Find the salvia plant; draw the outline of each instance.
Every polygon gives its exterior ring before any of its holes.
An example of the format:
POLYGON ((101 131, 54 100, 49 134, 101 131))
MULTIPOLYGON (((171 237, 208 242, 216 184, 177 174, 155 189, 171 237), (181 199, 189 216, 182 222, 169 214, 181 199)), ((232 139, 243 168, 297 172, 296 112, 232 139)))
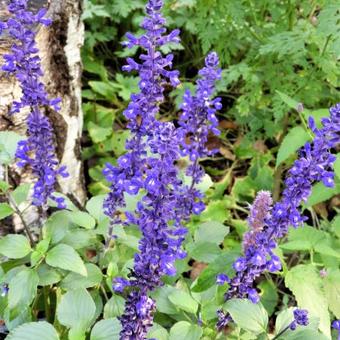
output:
MULTIPOLYGON (((173 68, 175 57, 171 52, 180 46, 180 29, 169 30, 162 14, 163 0, 148 0, 138 34, 128 33, 123 44, 129 50, 123 70, 137 77, 139 83, 122 114, 129 132, 124 152, 113 161, 106 163, 103 173, 109 186, 107 194, 92 197, 83 208, 76 208, 68 198, 56 193, 58 177, 68 176, 66 167, 60 165, 56 155, 54 132, 47 114, 52 110, 58 112, 62 99, 50 99, 43 83, 43 73, 33 25, 51 25, 44 8, 34 14, 28 8, 28 0, 11 0, 8 5, 9 19, 0 23, 0 32, 12 39, 11 51, 3 56, 2 72, 9 77, 15 77, 21 87, 21 98, 13 103, 8 115, 26 113, 27 137, 19 136, 14 133, 0 132, 0 166, 7 175, 0 181, 0 193, 9 203, 0 203, 0 219, 6 219, 15 214, 20 217, 27 235, 9 234, 0 239, 1 266, 0 271, 0 316, 4 325, 2 331, 8 340, 39 339, 49 340, 66 339, 77 340, 210 339, 331 339, 331 333, 340 340, 339 301, 339 254, 327 233, 307 225, 310 217, 304 211, 315 189, 336 188, 338 172, 337 158, 334 154, 340 142, 340 104, 330 107, 329 116, 317 120, 311 117, 305 127, 309 142, 301 143, 297 158, 285 172, 284 188, 279 199, 268 190, 258 190, 253 203, 246 209, 231 200, 224 203, 218 200, 230 184, 230 179, 226 176, 212 186, 203 165, 214 159, 220 150, 213 142, 221 133, 218 116, 222 108, 222 98, 216 96, 222 77, 219 55, 213 51, 205 56, 194 87, 182 90, 180 72, 173 68), (32 173, 33 185, 12 188, 7 176, 13 158, 18 158, 17 166, 32 173), (224 240, 229 231, 224 223, 226 209, 235 209, 243 213, 236 223, 238 246, 224 240), (162 114, 166 103, 177 91, 183 91, 176 120, 162 114), (41 216, 39 228, 26 224, 23 212, 33 204, 41 216), (286 263, 286 251, 309 251, 310 259, 290 256, 290 262, 286 263), (196 275, 189 271, 191 266, 201 267, 196 275), (275 323, 268 320, 275 313, 275 323), (131 57, 138 50, 138 58, 131 57), (17 145, 13 154, 13 143, 17 145)), ((339 236, 339 227, 335 227, 334 238, 339 236)))

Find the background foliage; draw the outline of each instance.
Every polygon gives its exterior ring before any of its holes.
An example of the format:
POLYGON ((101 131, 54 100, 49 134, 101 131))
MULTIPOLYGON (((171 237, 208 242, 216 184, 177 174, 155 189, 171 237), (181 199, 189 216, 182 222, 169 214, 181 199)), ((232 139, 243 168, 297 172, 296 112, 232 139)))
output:
MULTIPOLYGON (((297 149, 311 138, 305 121, 310 114, 318 121, 327 114, 327 108, 339 101, 340 14, 338 1, 289 0, 280 2, 268 0, 168 0, 165 6, 169 27, 182 29, 182 43, 175 52, 177 68, 181 71, 183 85, 170 95, 168 103, 161 108, 164 119, 176 119, 180 100, 185 88, 189 87, 207 52, 214 49, 220 54, 223 70, 219 93, 223 99, 223 108, 219 117, 222 134, 219 138, 211 138, 208 143, 221 150, 217 157, 203 160, 207 175, 201 189, 206 192, 206 209, 201 216, 193 218, 188 227, 190 231, 185 246, 189 258, 177 263, 178 275, 173 278, 166 278, 164 287, 154 292, 157 303, 156 323, 149 337, 160 339, 215 339, 216 309, 223 304, 224 287, 215 286, 216 273, 232 274, 231 264, 241 251, 240 241, 245 230, 248 207, 258 190, 272 190, 275 200, 280 196, 283 175, 295 158, 297 149)), ((144 4, 144 0, 85 0, 86 41, 82 52, 85 72, 83 93, 85 118, 83 153, 89 192, 92 196, 83 212, 68 202, 68 210, 53 213, 42 230, 40 242, 33 247, 23 235, 8 235, 0 240, 0 254, 8 259, 1 266, 1 284, 12 293, 0 298, 0 313, 11 333, 10 340, 41 338, 48 340, 62 338, 100 340, 116 338, 119 330, 117 319, 124 309, 124 298, 113 293, 111 283, 114 277, 127 275, 137 248, 139 233, 134 227, 116 230, 117 239, 109 249, 104 249, 102 241, 107 232, 108 221, 102 212, 101 203, 108 188, 101 172, 106 161, 113 162, 126 150, 124 144, 128 134, 122 112, 137 84, 137 79, 120 71, 125 57, 138 51, 126 51, 121 44, 127 31, 138 32, 144 4), (32 324, 26 322, 39 320, 42 312, 46 321, 32 324)), ((245 301, 231 301, 224 306, 237 324, 219 337, 231 339, 266 339, 266 333, 277 334, 292 320, 292 306, 297 304, 311 313, 311 323, 307 328, 287 333, 283 339, 330 339, 330 320, 340 317, 340 217, 339 213, 340 165, 339 159, 336 163, 336 186, 331 190, 317 184, 304 209, 309 219, 302 228, 290 231, 287 239, 281 243, 279 254, 284 264, 283 273, 266 275, 257 282, 261 295, 261 305, 257 306, 245 301)), ((1 182, 0 191, 21 211, 25 209, 28 187, 11 188, 1 182)), ((13 159, 13 146, 17 136, 0 132, 0 158, 7 164, 13 159)), ((0 219, 9 218, 15 211, 6 203, 0 203, 0 219)), ((128 197, 128 209, 136 204, 135 197, 128 197)))

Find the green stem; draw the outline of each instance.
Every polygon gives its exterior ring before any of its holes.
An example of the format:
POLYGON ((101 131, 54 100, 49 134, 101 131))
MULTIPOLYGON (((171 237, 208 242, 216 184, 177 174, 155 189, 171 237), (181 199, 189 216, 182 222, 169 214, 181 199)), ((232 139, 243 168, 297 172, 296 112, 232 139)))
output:
POLYGON ((280 333, 275 336, 272 340, 276 340, 277 339, 287 331, 290 327, 290 325, 287 326, 287 327, 283 329, 280 333))
POLYGON ((51 322, 51 318, 50 303, 49 292, 49 288, 48 286, 44 286, 43 289, 44 302, 45 312, 46 321, 51 322))

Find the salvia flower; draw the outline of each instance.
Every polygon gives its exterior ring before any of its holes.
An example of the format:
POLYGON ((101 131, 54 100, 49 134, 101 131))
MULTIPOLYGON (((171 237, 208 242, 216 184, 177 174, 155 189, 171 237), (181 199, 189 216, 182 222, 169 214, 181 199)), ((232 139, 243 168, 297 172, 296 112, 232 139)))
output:
POLYGON ((117 166, 107 165, 104 172, 108 181, 112 183, 111 190, 104 203, 105 212, 111 219, 111 231, 115 224, 122 223, 126 225, 135 224, 143 234, 139 243, 139 252, 135 254, 134 265, 128 279, 117 278, 112 287, 118 292, 123 292, 126 287, 129 291, 124 312, 120 319, 122 326, 120 339, 145 339, 148 331, 152 325, 155 303, 149 296, 149 292, 162 285, 161 276, 176 274, 175 261, 187 256, 181 247, 187 230, 182 225, 190 216, 191 212, 198 213, 205 208, 201 201, 202 195, 195 187, 201 180, 204 174, 198 163, 198 159, 209 152, 205 147, 209 131, 216 128, 217 120, 214 114, 219 105, 211 97, 214 91, 214 83, 219 77, 218 58, 215 52, 207 56, 205 67, 200 72, 197 88, 197 96, 190 96, 195 103, 198 116, 191 117, 192 121, 199 118, 199 124, 195 123, 197 128, 193 132, 184 111, 181 120, 181 126, 178 130, 172 122, 158 121, 159 105, 164 99, 164 85, 175 86, 179 85, 178 72, 171 70, 173 55, 163 56, 159 50, 162 45, 171 42, 178 42, 179 31, 175 30, 166 35, 165 21, 160 12, 164 3, 158 0, 150 0, 146 7, 146 17, 141 25, 145 32, 140 38, 128 33, 126 47, 139 46, 146 52, 140 56, 140 62, 128 57, 124 71, 138 71, 140 77, 139 86, 140 92, 131 96, 131 101, 124 113, 128 121, 128 127, 133 134, 126 144, 127 153, 117 160, 117 166), (195 164, 187 174, 192 179, 189 185, 185 184, 176 162, 186 154, 195 164), (123 222, 121 208, 125 206, 124 193, 135 195, 139 193, 143 195, 138 203, 134 212, 125 212, 125 217, 123 222), (191 133, 195 142, 190 148, 184 147, 182 135, 191 133), (207 123, 210 128, 204 128, 207 123), (204 101, 202 95, 204 91, 204 101))
POLYGON ((296 309, 293 311, 294 319, 292 323, 291 323, 289 328, 292 330, 295 330, 297 326, 297 325, 306 326, 309 324, 308 315, 308 311, 303 309, 296 309))
POLYGON ((39 51, 35 42, 35 34, 32 29, 33 25, 39 23, 47 26, 51 21, 43 17, 47 11, 43 8, 35 15, 27 9, 27 0, 12 0, 8 6, 11 16, 6 23, 1 23, 2 31, 6 31, 13 41, 11 53, 4 55, 5 62, 1 69, 5 72, 16 77, 21 85, 22 95, 20 101, 15 101, 12 106, 11 113, 17 113, 24 108, 29 108, 30 112, 27 118, 27 129, 28 138, 18 144, 16 155, 20 160, 18 165, 22 167, 28 165, 32 168, 33 173, 37 179, 33 191, 33 204, 37 206, 45 206, 48 198, 55 200, 59 208, 64 208, 64 200, 53 195, 58 174, 66 178, 67 175, 65 167, 59 167, 55 152, 52 127, 48 119, 41 111, 42 107, 50 106, 55 110, 59 110, 59 99, 49 99, 44 86, 41 80, 43 73, 41 67, 41 61, 38 55, 39 51))
POLYGON ((182 195, 182 199, 179 203, 182 211, 180 215, 183 220, 192 213, 198 215, 204 210, 205 206, 201 200, 202 196, 200 192, 195 187, 196 184, 200 183, 205 173, 199 163, 199 159, 214 154, 217 150, 208 150, 207 143, 209 134, 215 135, 219 135, 218 122, 216 115, 217 110, 221 109, 221 98, 213 98, 216 83, 221 77, 221 70, 219 67, 219 60, 218 56, 215 52, 211 52, 205 59, 205 67, 199 71, 199 77, 196 83, 196 92, 193 96, 189 90, 186 90, 183 98, 183 102, 181 106, 182 112, 178 122, 180 127, 178 133, 181 146, 181 155, 188 157, 191 162, 186 171, 186 175, 191 178, 191 184, 182 195))
POLYGON ((156 116, 159 111, 159 105, 164 99, 164 88, 166 84, 174 86, 179 85, 179 72, 171 70, 173 55, 163 56, 158 48, 169 42, 175 43, 179 42, 179 31, 176 30, 167 35, 164 26, 165 20, 160 13, 162 6, 162 1, 156 0, 150 0, 146 7, 147 15, 141 26, 146 31, 142 36, 137 37, 128 32, 127 36, 128 40, 125 45, 130 48, 137 46, 141 48, 146 52, 140 55, 140 60, 137 61, 131 58, 127 58, 127 65, 122 69, 129 72, 137 71, 140 77, 139 86, 140 92, 131 96, 131 101, 124 113, 125 116, 128 121, 128 127, 132 133, 132 137, 128 141, 126 145, 127 153, 118 159, 118 166, 114 167, 108 163, 104 171, 104 174, 109 182, 112 183, 110 193, 105 201, 104 208, 105 212, 111 219, 113 225, 122 222, 117 211, 125 205, 124 198, 124 191, 135 196, 143 186, 143 178, 146 165, 144 159, 147 153, 147 148, 146 141, 152 134, 156 120, 156 116))
MULTIPOLYGON (((280 201, 276 203, 259 225, 261 230, 253 235, 254 241, 249 242, 246 235, 244 255, 236 260, 233 267, 236 273, 230 282, 228 290, 225 295, 226 300, 233 298, 248 298, 253 302, 258 302, 259 298, 253 286, 255 279, 265 271, 274 272, 281 269, 281 261, 274 252, 278 240, 287 234, 289 226, 298 227, 307 219, 300 212, 300 205, 308 199, 314 183, 321 182, 328 187, 333 186, 334 182, 333 164, 336 158, 330 151, 340 142, 340 103, 330 109, 330 117, 322 119, 323 128, 317 129, 313 120, 309 119, 309 125, 315 136, 313 143, 307 143, 299 152, 299 157, 292 166, 285 181, 285 188, 280 201)), ((230 316, 219 311, 218 315, 219 319, 217 327, 221 329, 230 321, 230 316)), ((255 213, 252 210, 250 221, 255 213)), ((256 200, 257 205, 260 196, 256 200)))

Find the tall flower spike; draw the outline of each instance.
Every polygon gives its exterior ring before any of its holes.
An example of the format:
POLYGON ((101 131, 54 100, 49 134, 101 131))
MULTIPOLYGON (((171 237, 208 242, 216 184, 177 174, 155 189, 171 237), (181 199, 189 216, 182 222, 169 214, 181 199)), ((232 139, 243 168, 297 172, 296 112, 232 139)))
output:
MULTIPOLYGON (((320 182, 329 187, 333 186, 334 179, 333 164, 336 158, 330 150, 340 143, 340 103, 330 109, 330 117, 322 119, 323 127, 320 129, 316 128, 313 118, 309 120, 309 125, 315 136, 313 143, 306 143, 299 153, 299 157, 294 163, 292 167, 289 171, 285 183, 286 188, 283 192, 281 200, 274 205, 270 215, 265 220, 265 224, 260 232, 253 236, 255 241, 245 247, 245 252, 243 256, 236 260, 233 266, 236 273, 234 277, 230 281, 228 290, 225 295, 226 300, 233 298, 247 298, 255 303, 259 301, 259 297, 253 286, 255 279, 265 271, 274 272, 281 269, 281 263, 279 258, 274 254, 274 250, 277 246, 277 241, 288 233, 288 226, 299 227, 306 219, 299 211, 301 204, 307 200, 311 193, 312 185, 316 182, 320 182)), ((230 316, 225 314, 223 311, 218 311, 218 320, 217 328, 222 329, 231 320, 230 316)))
POLYGON ((199 71, 199 78, 196 83, 196 91, 195 96, 191 94, 190 90, 186 90, 183 98, 183 102, 181 106, 182 113, 179 119, 179 135, 181 146, 181 155, 189 157, 191 162, 186 171, 186 175, 191 178, 191 184, 182 195, 182 201, 178 201, 182 208, 179 214, 184 221, 191 213, 200 214, 204 209, 204 205, 201 200, 202 196, 200 192, 195 187, 203 178, 204 172, 199 163, 199 159, 214 154, 217 150, 209 150, 206 146, 209 134, 219 135, 218 122, 216 112, 222 108, 221 102, 221 98, 212 98, 215 91, 216 82, 221 78, 221 70, 219 67, 219 59, 217 53, 211 51, 205 59, 205 67, 199 71))
POLYGON ((64 200, 53 195, 57 177, 59 175, 66 177, 67 175, 65 167, 59 167, 55 152, 52 127, 47 117, 40 111, 41 107, 51 106, 54 110, 59 110, 59 99, 49 100, 43 84, 41 78, 43 74, 40 63, 39 52, 35 42, 35 34, 31 28, 33 24, 39 23, 45 25, 50 24, 50 20, 44 18, 46 10, 42 9, 35 15, 27 9, 27 0, 12 0, 8 6, 8 10, 12 15, 6 23, 1 23, 2 30, 7 32, 14 42, 11 49, 11 53, 4 55, 5 64, 2 66, 2 70, 16 77, 21 84, 22 96, 20 101, 15 101, 12 106, 11 113, 17 113, 23 108, 28 107, 30 112, 27 118, 28 134, 28 138, 18 144, 16 155, 20 160, 18 164, 22 167, 28 165, 32 168, 32 172, 37 178, 33 191, 33 204, 37 206, 46 206, 48 197, 55 200, 59 208, 64 208, 64 200))
MULTIPOLYGON (((111 219, 111 231, 115 224, 120 223, 121 209, 124 205, 124 191, 135 196, 142 188, 144 194, 134 212, 125 212, 125 225, 133 224, 138 226, 142 233, 142 237, 139 243, 139 252, 135 255, 134 264, 128 280, 121 278, 115 279, 114 288, 117 292, 123 292, 126 286, 130 292, 127 298, 124 312, 120 319, 122 326, 121 339, 145 339, 149 328, 152 326, 155 303, 149 296, 149 292, 162 284, 161 278, 165 275, 173 275, 177 272, 174 265, 175 259, 181 259, 186 255, 181 247, 187 230, 181 225, 183 221, 188 219, 191 212, 202 205, 197 200, 202 196, 194 187, 201 179, 204 173, 196 163, 198 170, 190 186, 183 185, 176 162, 181 156, 181 138, 178 131, 172 123, 157 121, 156 116, 159 110, 159 104, 163 99, 164 86, 166 82, 174 86, 178 86, 178 71, 170 71, 172 64, 172 55, 163 57, 157 48, 169 42, 178 42, 179 31, 175 30, 166 36, 165 21, 161 15, 162 1, 150 0, 146 7, 147 15, 142 24, 145 34, 138 38, 128 33, 127 47, 140 46, 147 52, 140 57, 141 62, 128 58, 124 71, 138 70, 140 76, 139 93, 132 95, 130 104, 125 112, 129 128, 133 135, 126 145, 128 152, 117 160, 118 166, 107 165, 105 172, 107 178, 112 184, 110 193, 104 203, 105 212, 111 219)), ((205 100, 196 106, 200 109, 201 118, 199 132, 207 122, 207 114, 212 112, 210 97, 213 91, 212 77, 218 78, 217 65, 218 59, 216 54, 212 54, 207 60, 206 68, 211 67, 212 75, 202 73, 202 79, 207 79, 198 86, 198 94, 206 88, 205 100)), ((206 141, 203 134, 191 150, 199 149, 195 154, 203 155, 203 148, 206 141)))
POLYGON ((124 44, 130 48, 137 46, 141 48, 146 52, 140 55, 140 61, 136 61, 131 58, 127 58, 127 65, 122 69, 129 72, 137 71, 140 77, 139 86, 140 92, 131 96, 131 101, 124 113, 125 116, 128 121, 128 127, 132 133, 132 137, 128 141, 126 145, 127 153, 118 159, 118 166, 114 167, 108 163, 104 170, 104 174, 109 182, 112 183, 110 192, 105 201, 104 206, 105 214, 111 218, 111 231, 114 225, 122 222, 120 218, 119 209, 125 205, 124 198, 124 192, 134 195, 137 194, 142 187, 145 164, 143 160, 146 156, 146 147, 145 137, 150 135, 154 127, 156 118, 155 117, 159 110, 159 105, 163 100, 164 87, 168 82, 173 86, 179 85, 179 72, 171 70, 173 55, 170 54, 164 57, 159 50, 159 47, 170 42, 179 43, 179 31, 175 30, 167 35, 164 27, 165 19, 161 16, 160 11, 162 7, 162 1, 158 0, 150 0, 146 7, 146 11, 147 15, 141 26, 146 31, 141 37, 137 37, 128 32, 127 37, 128 41, 124 44))
MULTIPOLYGON (((135 256, 134 267, 128 281, 119 277, 114 286, 115 290, 121 292, 125 285, 131 288, 127 300, 124 313, 120 319, 122 324, 121 339, 145 339, 148 329, 152 324, 153 313, 155 309, 155 303, 147 294, 162 284, 161 278, 165 275, 175 275, 176 271, 174 264, 175 260, 184 258, 185 254, 181 247, 186 231, 182 224, 201 203, 196 201, 203 196, 194 186, 202 180, 203 172, 195 158, 195 166, 198 170, 194 175, 190 173, 192 180, 191 186, 184 185, 180 179, 178 170, 175 163, 181 156, 182 140, 173 124, 165 122, 154 121, 153 129, 145 141, 152 155, 144 159, 146 165, 143 184, 146 194, 139 203, 136 210, 136 215, 128 215, 129 222, 137 225, 142 232, 142 238, 139 243, 139 252, 135 256)), ((209 131, 203 127, 208 121, 207 116, 212 88, 201 107, 197 104, 196 108, 200 116, 200 124, 194 134, 202 135, 201 130, 209 131)), ((205 138, 197 139, 197 141, 192 149, 196 155, 199 149, 202 157, 205 138)), ((218 66, 214 64, 213 72, 218 66)))

